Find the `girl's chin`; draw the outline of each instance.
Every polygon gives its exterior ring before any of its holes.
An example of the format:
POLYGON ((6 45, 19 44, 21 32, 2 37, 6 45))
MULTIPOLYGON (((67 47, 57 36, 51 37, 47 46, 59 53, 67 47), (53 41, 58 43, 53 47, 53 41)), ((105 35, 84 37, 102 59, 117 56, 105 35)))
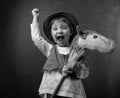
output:
POLYGON ((65 47, 69 45, 63 41, 58 41, 56 42, 58 46, 63 47, 65 47))

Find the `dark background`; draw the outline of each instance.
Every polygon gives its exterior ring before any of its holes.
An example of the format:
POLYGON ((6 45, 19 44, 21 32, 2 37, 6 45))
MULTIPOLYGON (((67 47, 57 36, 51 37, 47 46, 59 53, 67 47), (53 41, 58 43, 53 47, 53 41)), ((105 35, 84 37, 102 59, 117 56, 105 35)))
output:
MULTIPOLYGON (((111 54, 107 55, 99 54, 98 52, 94 51, 88 53, 89 55, 87 58, 89 63, 90 69, 90 74, 87 79, 83 80, 83 84, 88 98, 119 98, 120 82, 120 0, 5 0, 0 2, 0 40, 1 61, 0 68, 0 93, 1 91, 0 97, 3 98, 40 98, 38 94, 38 89, 41 81, 42 75, 41 69, 46 59, 34 44, 31 39, 30 24, 32 21, 32 16, 31 12, 33 8, 37 8, 41 9, 40 14, 40 27, 42 32, 42 23, 47 16, 55 12, 60 11, 64 11, 69 12, 75 15, 79 21, 82 28, 85 28, 95 30, 100 33, 104 35, 113 39, 117 44, 115 51, 111 54)), ((43 32, 42 35, 44 36, 43 32)))

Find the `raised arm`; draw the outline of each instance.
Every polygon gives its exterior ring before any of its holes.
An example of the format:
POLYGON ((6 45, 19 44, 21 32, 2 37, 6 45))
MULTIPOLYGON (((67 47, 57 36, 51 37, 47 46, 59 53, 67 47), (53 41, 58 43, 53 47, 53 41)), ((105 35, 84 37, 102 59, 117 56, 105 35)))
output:
POLYGON ((90 30, 84 30, 86 31, 82 31, 87 34, 86 38, 83 39, 81 36, 78 41, 79 45, 82 45, 86 48, 92 50, 97 50, 101 53, 110 53, 114 50, 115 46, 115 42, 111 39, 110 38, 106 38, 106 37, 102 35, 97 33, 97 32, 90 30))
POLYGON ((32 24, 30 25, 31 29, 31 35, 32 39, 34 42, 34 43, 40 50, 44 55, 48 57, 49 53, 50 55, 50 50, 52 47, 52 45, 45 40, 41 35, 40 33, 39 22, 38 24, 39 20, 39 17, 38 19, 39 15, 39 10, 36 8, 32 10, 33 20, 32 19, 32 24))

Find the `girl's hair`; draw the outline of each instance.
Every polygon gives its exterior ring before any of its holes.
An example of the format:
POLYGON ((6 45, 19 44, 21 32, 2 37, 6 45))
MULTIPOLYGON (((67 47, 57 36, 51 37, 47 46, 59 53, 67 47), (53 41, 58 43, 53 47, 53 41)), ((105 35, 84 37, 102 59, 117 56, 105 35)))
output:
MULTIPOLYGON (((63 17, 58 17, 54 19, 49 23, 49 28, 51 29, 51 28, 53 24, 56 20, 60 20, 66 23, 70 28, 70 33, 75 33, 73 31, 73 27, 71 23, 67 18, 63 17)), ((69 43, 71 43, 72 39, 73 38, 69 38, 69 43)), ((51 30, 50 30, 50 31, 51 31, 51 30)))

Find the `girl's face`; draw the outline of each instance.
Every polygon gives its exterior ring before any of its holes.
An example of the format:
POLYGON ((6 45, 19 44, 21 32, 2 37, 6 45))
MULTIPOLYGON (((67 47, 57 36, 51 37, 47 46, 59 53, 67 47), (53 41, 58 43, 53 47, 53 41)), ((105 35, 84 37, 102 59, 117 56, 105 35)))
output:
POLYGON ((54 40, 57 44, 58 46, 65 47, 69 46, 69 40, 71 33, 70 32, 70 28, 67 23, 66 23, 60 19, 57 20, 56 19, 51 27, 51 33, 54 40))

